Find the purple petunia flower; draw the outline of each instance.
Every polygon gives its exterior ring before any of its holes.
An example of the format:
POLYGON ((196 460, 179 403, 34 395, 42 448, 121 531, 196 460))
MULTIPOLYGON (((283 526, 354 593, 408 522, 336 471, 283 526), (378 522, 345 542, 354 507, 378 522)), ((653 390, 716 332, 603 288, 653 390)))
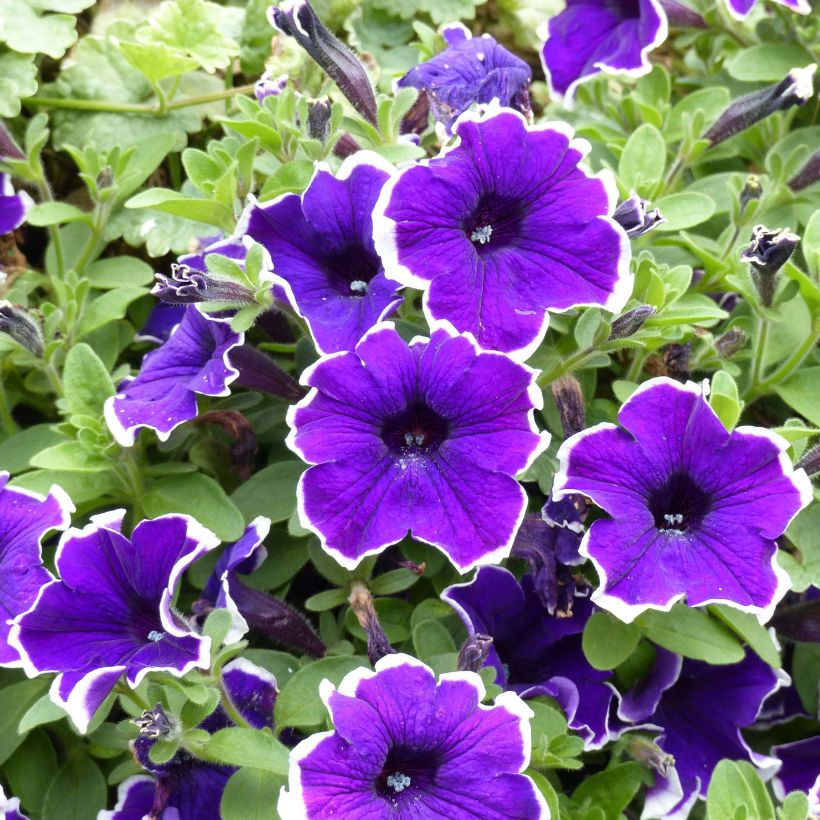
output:
POLYGON ((171 607, 174 591, 183 571, 205 552, 219 544, 214 534, 186 515, 168 515, 138 523, 129 540, 120 532, 124 509, 91 517, 93 522, 82 530, 70 529, 62 536, 55 559, 60 578, 44 585, 31 609, 14 620, 9 641, 19 652, 24 670, 31 677, 47 672, 59 673, 51 688, 51 699, 66 710, 79 730, 85 732, 92 717, 124 673, 131 688, 138 686, 148 672, 157 670, 180 676, 195 668, 206 668, 209 662, 210 639, 194 634, 171 607))
POLYGON ((457 23, 445 27, 441 33, 449 47, 429 60, 414 67, 396 83, 398 87, 412 87, 427 93, 435 119, 444 124, 449 134, 456 119, 474 103, 487 104, 495 100, 526 115, 530 110, 528 87, 532 76, 530 67, 522 60, 502 46, 489 33, 475 38, 463 24, 457 23))
POLYGON ((21 225, 25 219, 26 213, 33 204, 29 195, 24 191, 15 192, 11 182, 11 178, 8 174, 0 173, 0 235, 9 233, 21 225))
POLYGON ((6 798, 1 786, 0 788, 0 817, 3 820, 29 820, 29 818, 20 812, 20 801, 18 797, 6 798))
POLYGON ((545 41, 541 51, 542 62, 552 98, 562 99, 567 107, 571 106, 578 85, 602 72, 636 77, 648 73, 652 67, 647 55, 666 40, 668 32, 667 16, 659 0, 566 0, 566 7, 561 13, 545 22, 538 30, 539 36, 545 41))
POLYGON ((7 486, 10 473, 0 470, 0 579, 0 666, 19 666, 19 653, 8 641, 11 620, 29 609, 43 586, 53 580, 51 575, 42 565, 41 541, 50 530, 63 530, 70 525, 70 516, 75 507, 60 486, 53 486, 47 497, 25 490, 7 486))
POLYGON ((176 427, 197 416, 197 395, 224 396, 231 394, 229 386, 240 374, 230 361, 229 352, 243 343, 244 335, 230 330, 230 320, 206 316, 193 306, 185 312, 180 323, 162 346, 146 354, 136 377, 122 383, 118 393, 106 401, 104 417, 115 440, 123 446, 133 446, 140 428, 153 429, 160 440, 165 441, 176 427))
MULTIPOLYGON (((724 0, 726 6, 732 17, 738 20, 742 20, 746 18, 756 4, 757 0, 724 0)), ((809 14, 811 11, 811 6, 809 0, 774 0, 772 1, 801 14, 809 14)))
POLYGON ((661 749, 674 758, 674 768, 666 777, 657 773, 655 784, 648 792, 643 816, 684 820, 698 798, 705 797, 713 770, 722 759, 747 760, 756 765, 764 776, 771 774, 777 767, 776 759, 753 752, 742 737, 741 729, 754 723, 766 698, 790 680, 784 672, 773 669, 750 651, 740 663, 724 666, 716 666, 678 656, 656 646, 656 660, 647 677, 623 697, 618 713, 621 719, 643 724, 640 729, 657 729, 662 733, 656 740, 661 749))
POLYGON ((811 812, 820 814, 820 735, 802 740, 772 747, 771 753, 780 762, 780 766, 773 780, 774 791, 779 799, 783 800, 788 792, 801 791, 808 794, 811 812))
POLYGON ((695 383, 684 385, 667 378, 655 378, 643 383, 623 405, 618 416, 623 428, 604 422, 571 437, 559 449, 560 468, 552 491, 557 498, 572 492, 586 495, 613 517, 592 523, 581 546, 581 553, 593 560, 601 582, 592 599, 627 623, 647 609, 669 610, 675 602, 685 597, 690 607, 721 602, 768 620, 790 584, 784 571, 776 564, 776 539, 812 497, 811 483, 803 470, 795 470, 785 453, 788 442, 768 430, 742 425, 729 434, 695 383))
POLYGON ((629 239, 611 217, 618 197, 609 171, 592 176, 578 164, 590 148, 585 141, 572 139, 573 132, 565 123, 549 123, 529 128, 520 113, 491 106, 479 116, 463 115, 454 127, 458 140, 434 159, 407 167, 387 183, 374 212, 374 238, 388 275, 409 286, 425 289, 424 310, 429 323, 449 320, 460 332, 471 332, 483 348, 498 350, 525 358, 535 350, 547 330, 548 310, 561 311, 580 305, 598 305, 617 312, 626 303, 632 288, 629 239))
POLYGON ((303 373, 303 383, 313 388, 305 399, 289 411, 287 444, 312 466, 301 477, 297 492, 301 522, 320 536, 324 549, 346 567, 353 568, 365 556, 401 540, 407 533, 444 551, 461 573, 479 564, 496 562, 507 555, 524 514, 527 494, 512 476, 524 469, 548 444, 549 435, 537 431, 532 413, 542 402, 541 392, 534 383, 535 372, 503 355, 479 350, 470 335, 458 335, 449 326, 436 329, 429 340, 417 336, 408 346, 390 323, 382 323, 366 335, 352 351, 325 357, 303 373))
POLYGON ((320 354, 351 350, 368 329, 394 311, 401 301, 397 294, 398 284, 387 277, 373 243, 371 214, 384 184, 395 168, 373 152, 362 151, 346 159, 335 177, 325 165, 318 165, 312 181, 302 195, 286 194, 269 203, 251 205, 243 218, 246 235, 263 245, 271 256, 277 281, 284 290, 287 300, 306 321, 320 354))
POLYGON ((585 658, 581 643, 584 626, 595 609, 588 598, 575 597, 571 617, 558 617, 549 613, 537 595, 531 575, 525 575, 520 584, 510 572, 500 567, 482 567, 471 583, 447 587, 441 598, 453 607, 465 625, 469 635, 484 634, 493 638, 486 664, 496 668, 496 683, 526 698, 547 695, 556 699, 566 713, 569 726, 581 735, 588 749, 600 748, 610 739, 609 712, 616 691, 610 683, 611 673, 594 669, 585 658))
MULTIPOLYGON (((118 801, 113 811, 101 811, 96 820, 142 820, 147 816, 157 820, 220 820, 220 803, 226 784, 237 768, 204 762, 184 750, 179 751, 165 764, 153 764, 149 755, 152 746, 174 728, 173 724, 159 706, 136 721, 141 725, 140 735, 133 744, 134 757, 154 776, 137 775, 123 782, 118 789, 118 801)), ((254 728, 273 727, 273 710, 278 690, 273 674, 240 657, 226 665, 222 673, 226 694, 235 710, 254 728)), ((199 728, 211 733, 235 725, 221 706, 200 724, 199 728)))
POLYGON ((348 674, 337 689, 326 679, 319 688, 336 730, 316 734, 301 742, 292 752, 288 791, 283 791, 277 806, 282 820, 329 817, 448 817, 454 820, 533 820, 550 817, 544 800, 530 778, 522 774, 529 762, 531 710, 511 691, 497 696, 494 707, 480 704, 486 692, 479 676, 469 671, 442 675, 438 684, 431 669, 413 657, 393 653, 376 662, 375 673, 362 667, 348 674))
POLYGON ((260 104, 269 96, 279 96, 287 86, 288 80, 288 74, 273 75, 272 71, 266 70, 255 84, 254 89, 254 93, 257 100, 260 104))

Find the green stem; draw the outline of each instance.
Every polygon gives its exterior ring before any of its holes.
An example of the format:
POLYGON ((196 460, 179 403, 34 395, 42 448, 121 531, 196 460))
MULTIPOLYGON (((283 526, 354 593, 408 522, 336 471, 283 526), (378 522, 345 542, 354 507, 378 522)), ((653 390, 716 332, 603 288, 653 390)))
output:
MULTIPOLYGON (((57 272, 60 279, 65 279, 66 270, 65 259, 61 236, 57 225, 50 225, 49 230, 52 243, 54 247, 57 268, 57 272)), ((54 201, 50 187, 44 175, 42 167, 39 167, 39 176, 38 185, 42 201, 47 202, 54 201)))
POLYGON ((782 382, 796 370, 810 353, 820 338, 820 323, 817 324, 801 345, 773 374, 761 381, 753 380, 745 398, 750 401, 769 392, 772 387, 782 382))
POLYGON ((263 342, 257 345, 260 349, 275 353, 287 355, 291 355, 295 354, 297 346, 295 343, 285 343, 263 342))
POLYGON ((151 711, 153 707, 135 691, 121 682, 118 682, 115 686, 114 690, 117 694, 130 700, 135 705, 145 711, 151 711))
POLYGON ((120 463, 121 467, 121 471, 128 489, 135 517, 138 521, 145 517, 142 502, 142 498, 144 494, 144 485, 140 470, 133 457, 132 451, 129 449, 124 451, 123 457, 120 463))
POLYGON ((632 382, 637 382, 643 369, 648 354, 641 351, 636 351, 624 380, 632 382))
POLYGON ((568 357, 558 366, 549 372, 543 373, 537 380, 538 386, 542 388, 548 386, 563 375, 570 372, 598 351, 594 348, 585 348, 568 357))
POLYGON ((19 431, 19 427, 11 413, 2 379, 0 379, 0 419, 6 432, 9 436, 19 431))
POLYGON ((758 319, 756 338, 756 342, 754 347, 749 392, 755 389, 755 386, 760 384, 768 337, 769 327, 769 320, 761 316, 758 319))
POLYGON ((44 364, 43 369, 55 393, 58 397, 62 397, 64 395, 64 391, 62 381, 60 375, 52 363, 50 362, 44 364))

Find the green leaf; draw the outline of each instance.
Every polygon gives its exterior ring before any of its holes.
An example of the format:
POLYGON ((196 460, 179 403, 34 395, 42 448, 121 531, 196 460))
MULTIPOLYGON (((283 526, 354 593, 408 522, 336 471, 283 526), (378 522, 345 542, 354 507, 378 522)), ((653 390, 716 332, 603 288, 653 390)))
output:
POLYGON ((58 60, 77 39, 76 21, 73 16, 65 14, 50 14, 41 16, 37 14, 33 5, 25 0, 4 0, 0 9, 0 42, 5 42, 13 51, 31 54, 43 53, 58 60))
POLYGON ((21 108, 20 99, 26 97, 34 95, 38 89, 37 76, 38 71, 34 55, 30 55, 8 52, 0 56, 0 117, 10 118, 19 115, 21 108))
POLYGON ((324 590, 309 597, 305 602, 305 608, 310 611, 321 612, 338 607, 347 602, 348 594, 344 589, 331 589, 329 590, 324 590))
POLYGON ((208 615, 202 629, 202 634, 211 638, 212 653, 215 653, 224 642, 233 623, 233 617, 227 609, 214 609, 208 615))
POLYGON ((588 777, 577 787, 572 796, 573 802, 577 805, 586 805, 603 808, 605 820, 620 820, 621 814, 633 799, 642 783, 642 770, 640 764, 633 762, 626 762, 609 768, 603 771, 588 777))
POLYGON ((242 514, 220 486, 211 478, 201 473, 193 473, 165 478, 151 484, 143 499, 144 508, 149 518, 170 513, 186 513, 214 532, 221 541, 235 541, 240 537, 244 529, 244 519, 242 514))
POLYGON ((629 657, 640 639, 641 631, 636 625, 623 623, 604 611, 594 613, 585 626, 582 639, 582 648, 587 659, 594 668, 602 670, 613 669, 629 657))
POLYGON ((801 244, 801 248, 808 267, 809 273, 816 279, 820 278, 820 210, 816 210, 812 215, 807 224, 803 233, 801 244))
POLYGON ((814 59, 802 47, 786 43, 764 43, 740 51, 728 64, 729 74, 735 79, 747 82, 775 82, 783 79, 792 68, 803 67, 812 63, 814 59))
POLYGON ((40 816, 48 786, 57 774, 58 769, 56 752, 49 736, 44 730, 34 730, 26 737, 16 753, 4 764, 3 771, 8 780, 11 794, 20 799, 24 809, 33 816, 40 816), (36 761, 36 765, 32 765, 32 761, 36 761))
POLYGON ((736 634, 745 640, 755 653, 759 655, 764 661, 774 668, 780 668, 782 664, 778 649, 770 633, 758 620, 755 616, 726 605, 709 605, 709 611, 731 628, 736 634))
POLYGON ((18 734, 22 735, 26 734, 36 727, 59 720, 66 717, 66 712, 52 701, 49 695, 45 694, 30 707, 21 718, 17 730, 18 734))
POLYGON ((795 687, 802 703, 808 714, 817 714, 820 697, 818 682, 820 678, 820 644, 796 643, 792 663, 792 675, 795 687))
POLYGON ((619 181, 624 188, 633 189, 645 195, 649 195, 662 178, 666 162, 666 147, 661 133, 652 125, 645 123, 637 128, 629 138, 621 155, 619 165, 619 181))
POLYGON ((809 815, 809 811, 810 807, 808 797, 804 792, 792 792, 786 796, 779 814, 780 820, 805 820, 809 815))
POLYGON ((45 226, 63 224, 78 221, 90 221, 90 214, 68 203, 52 201, 37 204, 30 209, 26 216, 26 220, 29 224, 37 226, 45 226))
POLYGON ((668 141, 673 142, 681 139, 684 135, 684 124, 687 118, 691 119, 696 112, 700 112, 704 118, 704 128, 708 127, 728 106, 730 101, 729 91, 725 87, 716 86, 695 91, 687 95, 671 109, 664 130, 664 135, 668 141))
POLYGON ((129 209, 146 208, 167 212, 173 215, 215 226, 230 233, 233 229, 234 219, 232 210, 223 204, 212 200, 189 197, 173 190, 158 188, 151 188, 133 197, 126 202, 125 207, 129 209))
POLYGON ((98 812, 106 807, 107 789, 104 777, 96 764, 89 757, 77 756, 70 759, 63 765, 50 785, 46 794, 43 812, 43 820, 96 820, 98 812))
POLYGON ((319 685, 323 679, 328 678, 334 685, 338 685, 346 674, 362 666, 368 666, 367 659, 359 656, 330 656, 312 662, 296 672, 289 682, 283 687, 276 701, 274 712, 276 729, 291 727, 306 729, 314 729, 324 724, 327 718, 327 711, 319 696, 319 685))
POLYGON ((674 605, 670 612, 650 611, 644 612, 636 619, 636 623, 647 637, 655 643, 669 650, 685 656, 717 665, 737 663, 743 659, 745 653, 742 646, 733 634, 703 611, 679 603, 674 605))
POLYGON ((66 357, 63 369, 63 383, 65 391, 65 403, 71 415, 75 414, 102 418, 103 403, 116 392, 111 377, 102 362, 92 348, 83 342, 71 348, 66 357))
POLYGON ((815 425, 820 425, 820 366, 806 368, 799 371, 782 384, 775 386, 776 393, 794 410, 815 425))
POLYGON ((304 464, 293 461, 286 461, 272 464, 257 472, 247 481, 240 485, 231 497, 235 505, 249 521, 259 515, 265 515, 274 523, 288 520, 296 508, 296 486, 302 473, 307 468, 304 464))
POLYGON ((425 13, 429 14, 434 23, 439 24, 456 20, 474 20, 476 6, 481 5, 484 0, 404 0, 400 3, 396 3, 391 0, 373 0, 372 5, 377 8, 387 9, 407 20, 412 20, 425 13))
POLYGON ((154 281, 154 271, 152 267, 142 260, 132 256, 118 256, 96 261, 86 269, 85 277, 94 288, 109 290, 125 287, 147 286, 154 281))
POLYGON ((745 761, 722 760, 714 770, 709 786, 706 803, 707 813, 709 820, 736 820, 740 817, 754 818, 754 820, 775 820, 774 808, 764 785, 753 766, 745 761), (739 814, 740 809, 746 809, 746 814, 739 814))
POLYGON ((113 472, 109 471, 104 471, 92 473, 83 473, 59 470, 33 470, 15 478, 13 485, 45 495, 53 484, 57 484, 65 491, 76 505, 83 504, 90 501, 97 501, 117 492, 119 486, 113 472))
POLYGON ((727 313, 716 305, 714 301, 704 294, 692 293, 686 293, 665 307, 646 322, 646 327, 655 327, 678 326, 685 324, 695 324, 703 326, 710 326, 727 317, 727 313))
POLYGON ((733 429, 739 418, 743 405, 739 398, 738 389, 733 377, 723 369, 716 372, 712 378, 709 399, 709 404, 718 416, 723 424, 729 431, 733 429))
POLYGON ((424 660, 437 656, 458 651, 450 633, 440 621, 428 620, 416 625, 412 633, 413 646, 417 657, 424 660))
POLYGON ((77 441, 65 441, 44 449, 31 458, 30 463, 32 467, 52 470, 62 470, 86 473, 111 469, 113 463, 107 458, 93 454, 86 449, 77 441))
POLYGON ((248 660, 272 673, 275 677, 279 688, 283 688, 288 682, 298 668, 299 664, 297 659, 288 653, 274 650, 250 648, 242 654, 248 660))
POLYGON ((531 723, 532 745, 532 763, 539 767, 552 768, 579 769, 583 765, 576 759, 585 749, 581 738, 569 735, 567 722, 562 712, 556 707, 538 700, 532 700, 527 703, 534 713, 531 723))
POLYGON ((197 750, 205 759, 227 765, 249 767, 287 776, 290 751, 267 730, 239 727, 223 728, 212 735, 206 744, 197 750))
MULTIPOLYGON (((412 607, 408 602, 393 598, 376 598, 374 602, 374 607, 388 640, 392 643, 398 643, 410 637, 410 630, 409 626, 412 607)), ((364 641, 367 636, 350 608, 345 615, 344 625, 352 635, 364 641)))
POLYGON ((386 572, 374 578, 370 583, 371 592, 376 595, 391 595, 409 588, 415 584, 421 577, 415 572, 406 568, 401 568, 386 572))
POLYGON ((163 79, 180 75, 197 68, 199 64, 197 60, 172 51, 165 46, 127 42, 120 42, 119 46, 129 63, 143 74, 151 81, 155 83, 163 79))
POLYGON ((78 332, 80 338, 109 323, 124 317, 130 304, 148 293, 147 289, 139 287, 120 287, 105 292, 90 301, 84 309, 78 332))
POLYGON ((64 441, 64 437, 53 430, 51 424, 38 424, 25 429, 0 442, 0 466, 12 474, 21 472, 30 466, 30 459, 44 448, 64 441))
POLYGON ((706 221, 713 215, 716 206, 713 200, 705 194, 690 191, 668 195, 660 198, 654 204, 667 221, 659 225, 658 230, 665 232, 674 232, 692 227, 706 221))
POLYGON ((278 776, 259 768, 241 768, 231 776, 225 787, 220 804, 220 815, 223 820, 277 820, 279 816, 275 809, 281 788, 287 785, 287 778, 284 774, 278 776))

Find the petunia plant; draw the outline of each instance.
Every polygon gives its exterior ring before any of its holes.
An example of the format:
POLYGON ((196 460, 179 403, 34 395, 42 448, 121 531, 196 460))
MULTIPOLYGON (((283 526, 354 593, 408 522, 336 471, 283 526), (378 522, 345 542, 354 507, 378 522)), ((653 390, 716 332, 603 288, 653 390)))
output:
POLYGON ((817 0, 166 0, 134 5, 84 0, 0 1, 0 820, 436 820, 809 820, 820 815, 820 288, 820 129, 816 91, 820 36, 817 0))

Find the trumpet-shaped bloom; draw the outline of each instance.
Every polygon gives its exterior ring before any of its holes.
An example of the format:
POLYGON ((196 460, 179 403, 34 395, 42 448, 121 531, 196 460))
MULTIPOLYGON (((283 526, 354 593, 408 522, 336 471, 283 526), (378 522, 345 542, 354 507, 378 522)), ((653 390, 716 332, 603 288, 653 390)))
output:
POLYGON ((408 533, 443 550, 461 572, 483 563, 495 562, 507 555, 525 511, 527 494, 512 476, 524 469, 548 443, 548 436, 538 433, 532 413, 541 403, 541 394, 534 383, 535 372, 503 355, 478 350, 473 339, 443 327, 407 345, 391 323, 383 323, 364 337, 353 351, 325 357, 303 374, 303 383, 313 388, 306 398, 288 412, 289 446, 312 465, 301 477, 297 492, 301 522, 320 536, 324 548, 346 567, 354 567, 364 557, 402 539, 408 533))
POLYGON ((646 609, 668 609, 684 596, 691 607, 718 601, 755 614, 765 623, 788 588, 788 578, 776 563, 776 539, 812 497, 811 484, 803 470, 795 470, 785 453, 787 441, 765 429, 741 426, 729 434, 695 383, 682 384, 664 377, 645 382, 622 406, 618 416, 622 427, 604 422, 569 438, 559 450, 560 468, 553 487, 556 498, 571 493, 585 494, 612 517, 594 522, 585 536, 580 552, 594 562, 601 582, 592 599, 627 622, 646 609))
POLYGON ((455 124, 456 143, 431 160, 408 166, 386 184, 374 213, 374 238, 388 275, 407 285, 425 290, 424 311, 430 324, 447 320, 459 331, 473 333, 480 346, 526 358, 538 346, 546 331, 549 310, 562 311, 579 305, 598 305, 615 312, 623 307, 632 290, 629 241, 623 229, 611 218, 618 196, 608 171, 592 176, 578 164, 590 148, 586 142, 572 139, 573 132, 565 123, 548 123, 530 128, 520 113, 491 106, 477 118, 466 114, 455 124))
POLYGON ((341 817, 396 818, 446 817, 456 820, 536 820, 550 817, 546 804, 532 781, 522 773, 529 763, 531 710, 512 691, 499 694, 493 706, 480 705, 485 693, 480 677, 472 672, 443 674, 438 684, 431 669, 405 654, 391 654, 376 662, 375 672, 362 668, 348 674, 337 689, 326 679, 319 690, 336 729, 309 737, 292 750, 288 792, 283 792, 278 807, 282 819, 341 817))
POLYGON ((66 710, 79 730, 85 731, 93 715, 123 675, 130 686, 136 688, 148 672, 158 669, 180 677, 195 667, 206 668, 209 662, 210 639, 193 633, 171 606, 175 589, 183 571, 201 555, 219 544, 214 534, 187 516, 169 515, 138 523, 129 539, 120 532, 124 510, 93 516, 91 524, 81 530, 70 529, 62 536, 55 561, 60 577, 43 587, 31 609, 16 619, 8 639, 20 654, 24 669, 30 677, 46 672, 59 672, 51 688, 51 699, 66 710))

